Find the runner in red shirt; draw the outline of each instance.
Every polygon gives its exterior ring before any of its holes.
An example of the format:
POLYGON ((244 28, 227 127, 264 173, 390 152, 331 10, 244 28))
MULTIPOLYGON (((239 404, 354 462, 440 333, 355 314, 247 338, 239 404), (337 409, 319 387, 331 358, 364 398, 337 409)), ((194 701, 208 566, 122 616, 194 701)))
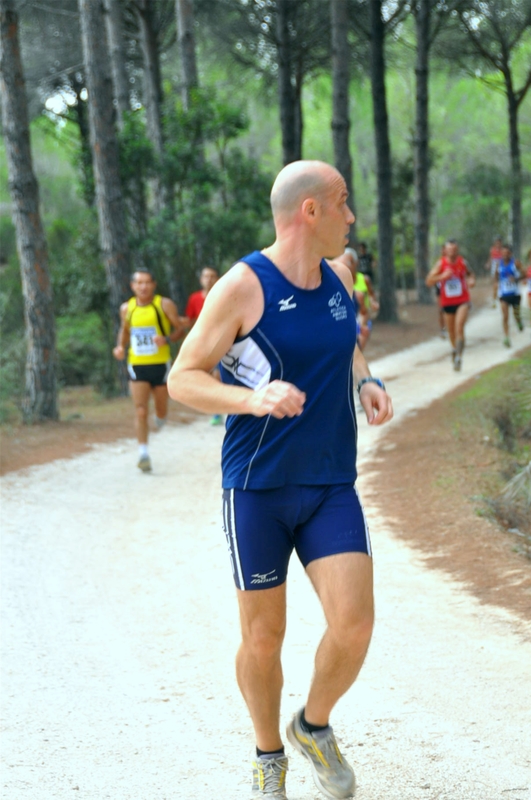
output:
MULTIPOLYGON (((201 289, 191 294, 188 300, 185 312, 185 316, 182 321, 188 332, 193 326, 197 320, 203 308, 207 295, 218 280, 220 276, 219 271, 216 267, 206 266, 202 268, 199 278, 201 289)), ((212 416, 210 421, 212 425, 219 425, 223 423, 222 415, 216 414, 212 416)), ((220 379, 219 369, 215 368, 212 373, 216 378, 220 379)))
POLYGON ((455 371, 461 370, 462 354, 465 346, 464 331, 470 304, 469 288, 474 286, 475 278, 466 261, 459 253, 459 249, 456 240, 450 239, 446 242, 444 254, 437 262, 426 278, 426 285, 433 286, 440 282, 440 304, 444 313, 446 326, 452 347, 452 359, 455 371))
POLYGON ((204 266, 201 271, 199 281, 201 286, 200 290, 191 294, 188 300, 185 312, 186 318, 183 322, 189 331, 196 321, 203 307, 207 295, 219 278, 219 270, 211 266, 204 266))

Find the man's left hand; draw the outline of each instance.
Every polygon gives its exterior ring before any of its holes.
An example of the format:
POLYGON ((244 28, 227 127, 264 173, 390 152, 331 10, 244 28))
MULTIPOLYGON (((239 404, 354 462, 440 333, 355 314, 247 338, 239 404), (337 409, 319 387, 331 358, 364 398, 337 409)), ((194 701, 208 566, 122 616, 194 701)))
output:
POLYGON ((361 404, 366 414, 367 420, 370 425, 381 425, 391 420, 393 416, 393 410, 391 397, 375 383, 368 382, 363 385, 359 395, 361 404))

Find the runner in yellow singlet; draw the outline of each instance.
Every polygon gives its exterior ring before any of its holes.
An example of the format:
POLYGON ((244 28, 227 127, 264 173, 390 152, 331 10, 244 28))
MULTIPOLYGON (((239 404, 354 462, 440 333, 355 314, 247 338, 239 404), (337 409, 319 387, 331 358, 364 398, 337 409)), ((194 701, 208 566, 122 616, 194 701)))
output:
POLYGON ((156 294, 156 282, 149 271, 139 270, 132 275, 131 288, 134 295, 120 307, 121 324, 116 345, 112 352, 116 360, 123 360, 128 346, 128 369, 131 393, 135 408, 135 425, 139 446, 139 456, 138 467, 145 472, 152 471, 148 448, 148 413, 150 396, 153 391, 155 407, 155 424, 158 430, 164 425, 167 416, 168 396, 166 383, 171 364, 170 342, 175 342, 181 337, 183 328, 175 303, 170 299, 156 294))

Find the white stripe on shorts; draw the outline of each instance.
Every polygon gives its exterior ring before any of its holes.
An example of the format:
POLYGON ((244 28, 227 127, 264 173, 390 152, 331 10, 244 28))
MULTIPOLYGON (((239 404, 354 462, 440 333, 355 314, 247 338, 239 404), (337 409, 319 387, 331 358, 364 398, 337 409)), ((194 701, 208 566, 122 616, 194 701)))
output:
POLYGON ((359 502, 363 517, 364 523, 367 550, 367 554, 372 557, 372 550, 369 530, 365 513, 356 485, 354 485, 354 489, 356 493, 359 502))
POLYGON ((232 544, 232 553, 237 574, 237 587, 241 590, 245 590, 245 586, 238 546, 236 531, 236 525, 234 505, 234 489, 230 489, 230 512, 228 520, 228 528, 229 534, 232 544))

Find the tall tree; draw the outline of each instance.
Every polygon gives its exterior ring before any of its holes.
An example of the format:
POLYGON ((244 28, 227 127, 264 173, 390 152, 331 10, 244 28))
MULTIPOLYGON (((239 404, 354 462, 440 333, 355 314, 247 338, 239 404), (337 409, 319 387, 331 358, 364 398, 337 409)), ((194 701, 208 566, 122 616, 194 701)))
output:
POLYGON ((183 80, 183 88, 182 95, 184 108, 188 110, 190 108, 191 94, 199 85, 196 55, 194 27, 194 15, 193 0, 176 0, 176 13, 178 38, 181 60, 183 80))
MULTIPOLYGON (((143 57, 144 79, 143 85, 144 93, 144 104, 146 111, 147 127, 148 135, 159 158, 163 155, 164 146, 162 124, 162 87, 157 36, 154 24, 154 7, 153 0, 137 0, 136 5, 139 23, 141 48, 143 57)), ((159 205, 164 206, 163 199, 159 198, 159 205)))
POLYGON ((380 306, 379 319, 388 322, 398 321, 393 243, 392 212, 392 179, 391 158, 385 77, 385 41, 386 27, 382 14, 382 0, 369 0, 370 40, 370 68, 373 104, 373 114, 377 167, 377 196, 378 248, 380 291, 380 306))
POLYGON ((416 104, 414 150, 415 219, 415 230, 414 247, 416 284, 418 301, 425 304, 432 303, 432 293, 426 285, 425 279, 429 271, 429 232, 430 210, 429 183, 429 60, 430 38, 430 13, 433 0, 418 0, 414 8, 416 35, 416 62, 415 66, 416 84, 416 104))
POLYGON ((0 8, 0 77, 2 118, 8 166, 9 186, 12 201, 23 290, 27 347, 25 392, 23 415, 26 422, 58 418, 56 370, 55 325, 48 261, 47 245, 40 215, 38 185, 33 171, 30 141, 26 93, 20 51, 17 14, 12 0, 2 0, 0 8))
MULTIPOLYGON (((349 142, 350 125, 349 104, 349 62, 348 23, 348 0, 330 0, 331 24, 332 58, 333 110, 332 129, 335 165, 344 178, 349 194, 348 204, 355 215, 355 206, 351 156, 349 142)), ((355 243, 355 224, 351 227, 350 240, 355 243)))
POLYGON ((469 0, 466 8, 459 11, 461 24, 475 53, 501 75, 507 103, 509 130, 509 145, 511 169, 511 212, 513 248, 516 257, 520 259, 522 240, 522 179, 521 152, 518 121, 518 114, 524 99, 531 85, 531 65, 528 69, 519 88, 515 87, 515 78, 513 64, 513 57, 524 33, 531 28, 531 0, 469 0))
POLYGON ((278 0, 276 16, 276 34, 278 58, 278 84, 280 119, 282 135, 283 164, 287 164, 302 158, 302 112, 297 106, 296 90, 293 81, 292 49, 290 39, 290 31, 293 25, 292 17, 296 7, 287 0, 278 0))
POLYGON ((119 0, 104 0, 105 20, 112 72, 114 96, 118 113, 118 127, 123 128, 125 114, 130 110, 129 86, 124 54, 124 41, 122 19, 122 15, 119 0))
MULTIPOLYGON (((119 307, 129 295, 130 256, 125 218, 125 212, 119 168, 119 156, 116 136, 111 75, 102 6, 96 0, 79 0, 79 8, 86 80, 89 100, 89 123, 95 182, 100 241, 109 292, 111 314, 116 333, 119 327, 119 307)), ((126 391, 127 379, 124 369, 120 374, 122 389, 126 391)))
POLYGON ((330 11, 327 3, 322 0, 249 0, 245 2, 230 0, 196 0, 198 12, 204 25, 208 27, 219 47, 229 51, 236 62, 255 71, 262 78, 268 89, 276 83, 279 100, 283 161, 287 163, 302 157, 303 143, 303 123, 302 100, 304 82, 330 66, 330 11))

